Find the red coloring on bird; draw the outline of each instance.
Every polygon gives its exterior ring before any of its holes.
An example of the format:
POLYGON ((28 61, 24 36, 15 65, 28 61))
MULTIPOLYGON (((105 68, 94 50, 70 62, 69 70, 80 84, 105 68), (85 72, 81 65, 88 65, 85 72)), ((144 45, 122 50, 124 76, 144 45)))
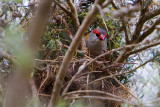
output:
POLYGON ((105 38, 101 35, 97 38, 100 40, 104 40, 105 38))
POLYGON ((107 37, 107 33, 106 35, 103 36, 107 37))
POLYGON ((95 33, 99 40, 104 40, 107 35, 108 34, 104 35, 104 38, 101 34, 100 32, 99 34, 99 31, 95 29, 94 28, 93 33, 95 33))
POLYGON ((94 28, 93 32, 98 35, 99 35, 100 37, 101 33, 99 33, 99 31, 95 29, 94 28))

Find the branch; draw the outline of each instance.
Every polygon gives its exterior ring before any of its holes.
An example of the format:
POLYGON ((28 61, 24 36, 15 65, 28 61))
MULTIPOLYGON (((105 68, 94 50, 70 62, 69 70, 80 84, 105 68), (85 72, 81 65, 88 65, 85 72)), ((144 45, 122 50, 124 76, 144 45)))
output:
POLYGON ((145 1, 140 0, 141 10, 141 16, 145 15, 146 12, 151 3, 150 3, 145 6, 144 2, 145 4, 145 1))
POLYGON ((118 8, 113 1, 113 0, 110 1, 110 2, 115 9, 119 9, 118 8))
POLYGON ((142 41, 155 30, 156 24, 157 26, 160 22, 160 19, 157 19, 155 23, 146 31, 137 39, 136 43, 138 43, 142 41))
POLYGON ((4 51, 0 51, 0 57, 2 57, 9 61, 11 63, 13 63, 17 61, 13 58, 14 57, 4 51))
POLYGON ((41 37, 41 36, 43 33, 45 26, 45 25, 47 21, 50 10, 50 7, 52 3, 52 0, 46 0, 48 1, 44 0, 41 0, 40 4, 39 2, 39 8, 38 8, 36 16, 33 20, 29 34, 28 39, 29 44, 28 42, 29 47, 32 49, 33 53, 34 52, 37 50, 41 37))
POLYGON ((122 27, 124 30, 125 34, 126 44, 129 44, 130 42, 128 36, 127 27, 125 23, 124 18, 121 19, 122 23, 122 27))
POLYGON ((90 99, 94 99, 105 100, 109 100, 118 102, 125 103, 123 102, 133 105, 137 105, 137 104, 130 102, 124 99, 119 99, 108 97, 94 96, 75 96, 77 97, 72 97, 66 98, 66 100, 79 99, 87 99, 85 98, 90 99))
POLYGON ((136 26, 136 28, 133 34, 131 42, 134 43, 134 41, 136 41, 139 36, 145 22, 144 17, 143 15, 142 18, 141 16, 136 26))
MULTIPOLYGON (((78 17, 77 9, 76 8, 72 2, 71 0, 66 0, 71 10, 71 14, 70 17, 72 18, 73 22, 73 23, 75 26, 76 32, 79 28, 80 24, 78 17)), ((82 51, 85 51, 86 47, 85 40, 86 39, 82 38, 81 43, 81 47, 82 51)))
POLYGON ((104 2, 102 6, 102 9, 109 5, 110 4, 112 0, 107 0, 109 1, 104 2))
POLYGON ((76 30, 76 32, 79 28, 80 23, 79 22, 77 10, 75 6, 74 5, 71 0, 66 0, 71 10, 71 17, 74 23, 76 30))
POLYGON ((125 100, 127 102, 133 103, 131 102, 126 100, 116 95, 110 93, 97 90, 79 90, 81 91, 76 91, 70 92, 64 95, 65 96, 71 95, 74 94, 78 94, 83 93, 81 94, 86 93, 93 93, 94 95, 97 94, 97 95, 102 94, 106 95, 107 97, 110 96, 114 98, 121 99, 121 100, 125 100))
POLYGON ((86 93, 91 93, 98 94, 102 94, 116 98, 121 99, 122 99, 122 98, 113 94, 107 92, 96 90, 82 90, 78 91, 74 91, 64 94, 64 96, 62 97, 68 96, 73 94, 86 93))
POLYGON ((158 9, 157 9, 151 12, 145 14, 144 20, 146 21, 160 14, 160 8, 158 9))
POLYGON ((131 39, 132 43, 136 41, 139 36, 143 26, 146 21, 160 14, 160 9, 156 9, 158 10, 155 10, 144 15, 140 17, 140 18, 136 26, 136 28, 132 37, 132 41, 131 39))
POLYGON ((68 69, 69 65, 74 53, 76 50, 82 38, 85 33, 85 32, 90 25, 93 19, 98 13, 98 9, 96 5, 98 5, 96 4, 102 5, 102 3, 106 0, 97 0, 97 2, 96 0, 93 8, 88 14, 79 28, 75 36, 75 37, 72 42, 68 50, 63 59, 63 61, 60 68, 58 73, 56 77, 56 79, 54 85, 52 96, 50 102, 49 107, 54 106, 55 106, 55 105, 59 99, 61 88, 63 84, 64 78, 66 74, 66 72, 68 69))
POLYGON ((71 12, 69 11, 64 7, 56 0, 53 0, 53 2, 61 8, 66 14, 70 16, 71 14, 71 12))
MULTIPOLYGON (((139 102, 141 101, 131 93, 119 80, 114 76, 113 77, 113 78, 121 87, 133 97, 139 102)), ((109 73, 110 75, 114 75, 110 72, 109 73)))
MULTIPOLYGON (((128 33, 127 28, 125 22, 124 17, 121 17, 122 27, 125 33, 126 44, 129 44, 130 42, 128 37, 128 33)), ((115 9, 119 9, 118 8, 113 1, 113 0, 110 1, 110 2, 115 9)))
POLYGON ((127 53, 127 55, 130 55, 135 54, 144 50, 148 49, 148 48, 156 46, 160 44, 160 40, 159 42, 153 43, 145 46, 141 48, 127 53))
MULTIPOLYGON (((78 30, 80 25, 78 17, 77 9, 76 8, 72 2, 71 0, 67 0, 67 2, 71 10, 71 12, 66 9, 60 4, 58 4, 60 3, 55 0, 53 0, 55 4, 56 4, 69 16, 70 16, 73 21, 73 23, 75 26, 76 32, 78 30)), ((82 50, 85 51, 85 46, 86 46, 84 38, 82 38, 81 45, 82 50)))

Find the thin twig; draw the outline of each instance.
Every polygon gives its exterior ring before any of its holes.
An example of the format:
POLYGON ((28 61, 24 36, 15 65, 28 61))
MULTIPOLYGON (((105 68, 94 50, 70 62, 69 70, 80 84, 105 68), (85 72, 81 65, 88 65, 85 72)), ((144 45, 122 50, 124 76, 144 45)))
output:
POLYGON ((156 25, 160 24, 160 19, 157 19, 155 23, 146 31, 137 39, 136 43, 140 43, 142 41, 155 30, 156 25))
MULTIPOLYGON (((126 91, 139 102, 141 101, 136 97, 127 89, 126 88, 120 81, 119 83, 119 81, 114 75, 113 77, 113 79, 126 91)), ((113 75, 111 72, 108 73, 111 75, 113 75)))
POLYGON ((93 96, 78 96, 74 97, 65 98, 66 100, 79 99, 87 99, 85 98, 90 99, 94 99, 105 100, 109 100, 123 103, 123 102, 133 105, 137 105, 137 104, 130 102, 124 99, 123 100, 109 97, 93 96))
POLYGON ((74 91, 67 93, 62 97, 64 97, 74 94, 87 93, 93 93, 99 95, 97 94, 102 94, 116 98, 121 99, 122 99, 122 98, 113 94, 107 92, 96 90, 82 90, 78 91, 74 91))
POLYGON ((147 45, 141 48, 127 53, 129 55, 135 54, 139 52, 141 52, 149 48, 156 46, 160 44, 160 41, 158 41, 158 42, 147 45))

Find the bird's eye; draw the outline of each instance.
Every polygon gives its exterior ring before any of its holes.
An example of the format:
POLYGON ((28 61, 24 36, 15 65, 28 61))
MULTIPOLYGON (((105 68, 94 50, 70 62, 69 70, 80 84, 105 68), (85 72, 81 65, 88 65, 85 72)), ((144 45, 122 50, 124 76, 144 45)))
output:
POLYGON ((98 30, 94 29, 93 32, 94 33, 95 33, 98 38, 100 35, 101 35, 98 30))
POLYGON ((99 34, 96 34, 97 37, 99 37, 99 34))

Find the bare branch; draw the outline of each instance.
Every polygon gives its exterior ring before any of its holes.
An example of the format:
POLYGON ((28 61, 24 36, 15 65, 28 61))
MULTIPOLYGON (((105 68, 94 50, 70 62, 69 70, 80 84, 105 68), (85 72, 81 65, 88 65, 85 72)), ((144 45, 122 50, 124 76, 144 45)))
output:
MULTIPOLYGON (((144 3, 146 2, 141 0, 140 0, 141 8, 141 16, 145 15, 145 13, 146 13, 149 6, 150 6, 151 2, 147 4, 146 3, 146 7, 144 3)), ((150 0, 148 0, 148 1, 149 1, 150 0)))
POLYGON ((37 49, 38 46, 40 41, 41 36, 44 30, 47 19, 50 11, 50 7, 52 2, 52 0, 44 1, 46 0, 40 0, 42 1, 38 4, 40 5, 38 9, 36 17, 33 19, 33 23, 31 27, 31 31, 29 35, 28 40, 29 44, 28 42, 30 48, 31 48, 34 52, 36 48, 37 49))
POLYGON ((70 16, 71 14, 71 12, 69 11, 64 7, 56 0, 53 0, 53 2, 61 8, 66 14, 70 16))
POLYGON ((2 57, 6 59, 7 60, 12 63, 16 62, 17 61, 13 58, 14 57, 4 51, 0 51, 0 57, 2 57))
MULTIPOLYGON (((130 42, 128 36, 127 26, 125 22, 124 17, 121 17, 122 27, 125 33, 126 44, 129 44, 130 42)), ((110 2, 115 9, 119 9, 118 8, 113 1, 113 0, 110 1, 110 2)))
POLYGON ((81 90, 79 91, 74 91, 64 94, 65 95, 62 97, 68 96, 73 94, 84 93, 88 93, 101 94, 107 95, 115 98, 122 99, 121 97, 115 95, 110 93, 97 90, 81 90))
POLYGON ((122 28, 124 29, 125 35, 126 44, 129 44, 130 43, 128 35, 127 26, 125 23, 124 18, 121 19, 122 23, 122 28))
POLYGON ((144 17, 143 15, 142 18, 141 16, 136 26, 136 28, 132 37, 131 43, 132 41, 132 44, 135 40, 136 41, 139 36, 143 26, 145 22, 144 17))
MULTIPOLYGON (((72 19, 74 23, 73 23, 75 26, 76 32, 79 28, 80 24, 78 17, 78 15, 77 10, 75 6, 72 2, 71 0, 66 0, 71 10, 71 15, 70 16, 72 19)), ((85 41, 84 37, 83 39, 82 37, 81 43, 81 47, 82 51, 85 51, 86 46, 85 41)))
POLYGON ((105 2, 104 3, 102 6, 102 9, 109 5, 111 2, 111 0, 109 0, 105 2))
POLYGON ((156 9, 158 10, 155 10, 151 12, 147 13, 143 16, 141 16, 136 26, 136 28, 132 37, 131 43, 132 41, 132 43, 136 41, 139 36, 143 26, 146 21, 160 14, 160 9, 156 9))
POLYGON ((142 41, 155 30, 156 24, 157 26, 160 22, 160 19, 156 20, 156 22, 151 26, 153 27, 151 27, 146 31, 137 39, 136 43, 138 43, 142 41))
POLYGON ((142 51, 152 47, 156 46, 160 44, 160 40, 159 42, 153 43, 145 46, 141 48, 127 53, 129 55, 135 54, 139 52, 143 52, 142 51))
POLYGON ((71 17, 74 23, 76 30, 76 32, 79 28, 80 23, 79 22, 77 11, 76 7, 74 5, 71 0, 66 0, 71 10, 71 17))
POLYGON ((97 15, 98 11, 97 4, 102 5, 102 3, 106 0, 97 0, 97 2, 96 0, 93 8, 88 14, 84 20, 82 24, 79 28, 74 39, 71 44, 68 50, 63 59, 63 61, 61 65, 60 69, 57 75, 56 80, 54 84, 54 86, 52 96, 50 102, 49 107, 54 106, 55 106, 55 105, 57 102, 59 98, 61 89, 64 79, 65 75, 66 75, 66 71, 68 70, 69 65, 74 53, 76 50, 82 38, 85 33, 85 32, 91 23, 94 17, 97 15))
POLYGON ((145 14, 144 20, 146 21, 160 14, 160 8, 158 9, 157 9, 151 12, 145 14))
POLYGON ((86 98, 90 99, 94 99, 105 100, 109 100, 123 103, 123 102, 133 105, 137 105, 137 104, 130 102, 124 99, 123 100, 109 97, 93 96, 78 96, 74 97, 65 98, 66 100, 77 99, 86 99, 86 98))
POLYGON ((110 2, 115 9, 119 9, 118 8, 113 1, 113 0, 110 1, 110 2))

